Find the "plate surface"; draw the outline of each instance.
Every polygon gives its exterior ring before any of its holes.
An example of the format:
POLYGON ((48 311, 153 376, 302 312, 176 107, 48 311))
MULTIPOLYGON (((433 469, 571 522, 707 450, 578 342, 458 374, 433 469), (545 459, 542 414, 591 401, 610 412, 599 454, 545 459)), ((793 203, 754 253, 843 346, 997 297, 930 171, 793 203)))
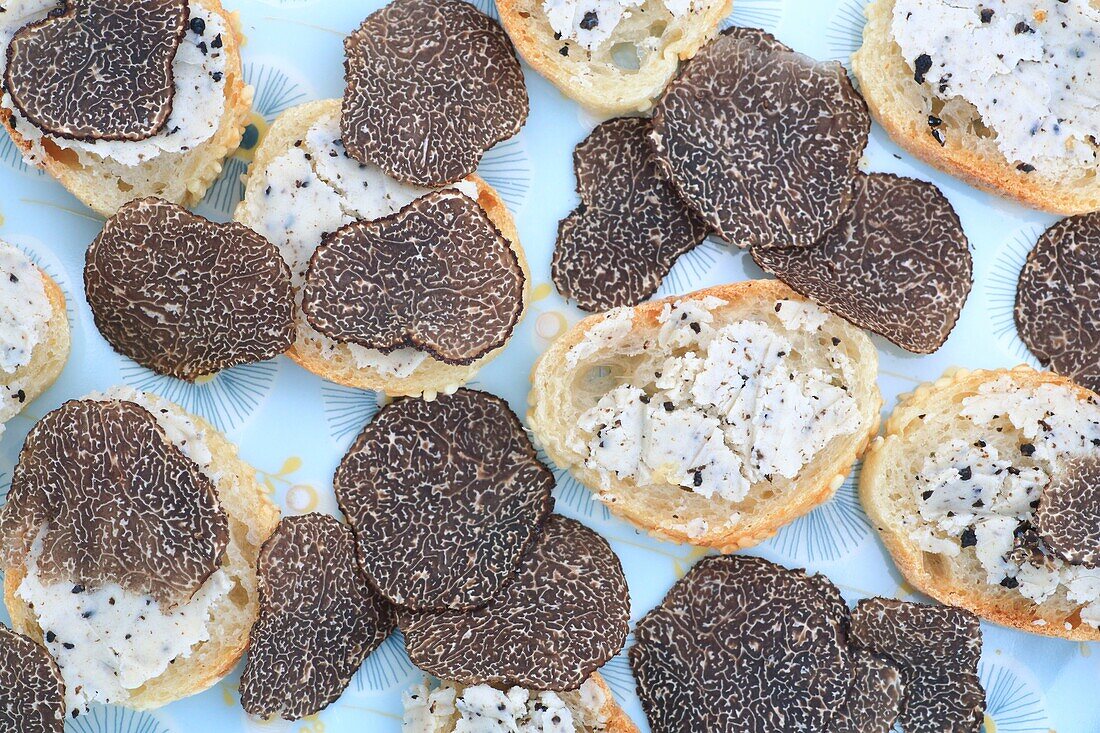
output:
MULTIPOLYGON (((25 167, 5 134, 0 139, 0 237, 23 248, 61 284, 69 299, 74 351, 58 384, 9 425, 0 447, 0 484, 7 484, 23 439, 35 420, 68 399, 121 383, 156 392, 215 422, 234 440, 286 514, 337 510, 330 485, 334 468, 356 434, 378 409, 377 395, 327 384, 285 360, 237 368, 195 386, 155 375, 116 355, 96 332, 82 290, 83 253, 103 223, 49 178, 25 167)), ((512 209, 533 270, 535 298, 529 313, 504 355, 479 374, 474 386, 502 395, 523 416, 532 364, 549 343, 582 314, 559 299, 548 277, 557 224, 576 204, 571 150, 597 122, 527 68, 532 115, 521 135, 489 152, 480 173, 500 191, 512 209)), ((1002 367, 1033 360, 1016 336, 1011 315, 1016 278, 1029 249, 1052 219, 974 190, 909 158, 876 127, 864 160, 864 170, 893 172, 937 182, 958 210, 974 251, 976 287, 947 346, 928 358, 909 355, 876 338, 881 351, 881 387, 889 410, 897 395, 941 374, 947 366, 1002 367)), ((277 114, 298 103, 342 94, 342 38, 384 0, 222 0, 228 8, 239 11, 248 41, 243 50, 247 78, 256 88, 255 115, 245 143, 250 150, 277 114)), ((316 718, 291 724, 251 722, 238 705, 238 671, 206 693, 150 714, 103 707, 68 724, 67 731, 86 733, 155 733, 269 731, 397 733, 400 729, 400 692, 418 678, 395 634, 365 663, 341 701, 316 718)), ((1100 646, 1045 639, 986 625, 981 675, 988 694, 987 733, 1100 731, 1100 706, 1095 705, 1100 646)), ((869 526, 850 478, 836 498, 753 551, 783 564, 826 573, 851 601, 870 595, 912 597, 869 526)), ((576 482, 559 470, 558 511, 580 519, 607 537, 623 562, 630 582, 635 620, 658 603, 671 585, 702 555, 698 550, 655 541, 612 517, 576 482)), ((737 0, 729 22, 764 27, 793 47, 818 58, 846 59, 859 45, 864 0, 737 0)), ((659 292, 661 296, 761 275, 747 256, 709 241, 680 260, 659 292)), ((247 148, 233 157, 199 211, 210 218, 227 219, 241 193, 238 178, 250 160, 247 148)), ((604 674, 630 715, 646 730, 624 653, 608 665, 604 674)), ((494 14, 493 0, 472 0, 482 9, 494 14)))

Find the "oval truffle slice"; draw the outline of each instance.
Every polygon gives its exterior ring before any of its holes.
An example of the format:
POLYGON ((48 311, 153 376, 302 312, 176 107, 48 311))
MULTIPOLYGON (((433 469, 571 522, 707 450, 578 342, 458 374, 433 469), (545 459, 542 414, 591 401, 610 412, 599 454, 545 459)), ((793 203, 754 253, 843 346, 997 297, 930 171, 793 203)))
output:
POLYGON ((335 473, 334 488, 341 508, 356 536, 360 563, 377 587, 391 602, 414 610, 464 610, 490 603, 514 574, 519 562, 553 508, 554 475, 538 459, 524 428, 503 399, 485 393, 465 389, 433 400, 407 399, 387 405, 363 430, 335 473))
POLYGON ((919 180, 878 173, 856 177, 854 202, 835 229, 825 234, 817 247, 809 248, 752 247, 751 253, 756 263, 795 290, 859 327, 876 332, 902 348, 917 353, 932 353, 944 344, 954 327, 971 290, 973 263, 965 233, 951 204, 934 185, 919 180))
POLYGON ((171 114, 174 92, 173 60, 183 39, 189 14, 187 0, 77 0, 69 3, 66 11, 20 29, 8 45, 5 85, 17 110, 42 131, 63 138, 83 140, 143 141, 161 131, 171 114))
POLYGON ((560 293, 587 311, 601 311, 616 307, 635 305, 653 294, 678 258, 704 240, 708 229, 681 200, 670 184, 661 176, 648 141, 648 121, 641 118, 619 118, 601 124, 575 149, 574 162, 581 205, 560 223, 552 267, 553 279, 560 293))
POLYGON ((333 517, 315 514, 284 518, 261 550, 258 565, 260 613, 251 634, 248 657, 240 688, 242 706, 248 714, 268 719, 277 715, 289 721, 316 714, 339 698, 362 663, 393 631, 395 623, 392 607, 376 593, 358 569, 351 530, 333 517))
POLYGON ((840 594, 826 588, 826 581, 756 558, 731 555, 704 559, 673 587, 661 605, 645 616, 635 627, 635 643, 629 652, 642 704, 654 733, 695 733, 699 731, 742 731, 746 733, 827 729, 827 723, 846 698, 852 680, 841 615, 847 617, 847 607, 837 603, 840 594))
POLYGON ((368 222, 356 220, 328 237, 312 256, 303 293, 303 310, 310 324, 321 333, 341 343, 354 343, 388 353, 406 346, 419 349, 448 364, 468 364, 505 344, 523 310, 525 277, 515 251, 477 203, 459 192, 449 189, 424 196, 392 216, 368 222))
POLYGON ((1019 336, 1043 366, 1073 379, 1093 391, 1100 390, 1100 310, 1097 306, 1100 294, 1100 212, 1061 220, 1043 234, 1030 254, 1019 278, 1014 314, 1019 336))
POLYGON ((839 221, 852 199, 852 179, 869 134, 870 118, 863 102, 853 88, 843 67, 837 62, 819 63, 805 56, 781 49, 781 44, 757 30, 732 27, 699 52, 670 85, 654 110, 651 138, 658 159, 681 196, 724 239, 740 246, 811 246, 839 221))
POLYGON ((24 733, 63 733, 65 720, 64 683, 56 664, 44 647, 0 624, 0 730, 24 733))
POLYGON ((117 351, 156 372, 192 381, 236 365, 267 360, 289 349, 294 339, 294 299, 289 271, 276 246, 246 227, 236 223, 216 224, 171 203, 151 198, 128 203, 107 224, 86 253, 85 290, 98 329, 117 351))
POLYGON ((395 0, 371 15, 345 40, 345 91, 341 124, 343 139, 350 154, 363 163, 374 163, 394 179, 434 188, 456 182, 474 172, 487 149, 519 132, 528 115, 528 99, 524 78, 512 44, 499 24, 462 0, 395 0))
POLYGON ((1100 463, 1095 459, 1080 458, 1071 460, 1054 472, 1049 484, 1042 490, 1035 516, 1035 527, 1047 547, 1069 564, 1093 568, 1100 567, 1100 463))
POLYGON ((977 673, 982 644, 980 625, 977 616, 958 608, 922 605, 889 599, 875 598, 859 602, 852 614, 852 644, 882 658, 900 671, 904 687, 904 697, 899 721, 905 733, 978 732, 984 722, 985 695, 977 673))
POLYGON ((830 722, 828 733, 891 733, 900 713, 903 688, 901 677, 897 669, 866 651, 856 649, 851 651, 851 685, 844 703, 830 722))
POLYGON ((22 564, 36 539, 42 545, 37 568, 46 582, 68 581, 97 588, 113 582, 134 593, 149 594, 169 608, 189 599, 218 567, 228 544, 228 519, 217 498, 214 483, 169 438, 150 412, 131 402, 87 400, 71 401, 45 416, 29 433, 14 471, 8 502, 0 515, 0 556, 6 568, 22 564))
POLYGON ((622 649, 629 628, 629 591, 619 560, 603 538, 579 522, 553 514, 529 554, 522 561, 516 577, 493 602, 471 612, 401 613, 399 619, 411 661, 427 673, 467 685, 487 684, 557 691, 578 689, 590 675, 622 649))

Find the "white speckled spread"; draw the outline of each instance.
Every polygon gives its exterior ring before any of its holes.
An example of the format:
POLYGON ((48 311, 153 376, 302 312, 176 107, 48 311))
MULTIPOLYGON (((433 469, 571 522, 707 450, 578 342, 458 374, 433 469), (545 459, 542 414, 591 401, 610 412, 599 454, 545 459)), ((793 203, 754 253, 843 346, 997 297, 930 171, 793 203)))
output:
POLYGON ((974 423, 966 439, 952 439, 927 457, 911 488, 920 513, 909 521, 910 537, 926 552, 955 557, 972 548, 990 584, 1014 589, 1037 604, 1046 601, 1061 588, 1070 602, 1082 604, 1081 620, 1100 628, 1100 571, 1070 566, 1050 554, 1035 555, 1023 541, 1034 532, 1031 524, 1042 491, 1067 459, 1087 456, 1100 457, 1100 405, 1080 401, 1068 387, 1048 385, 1020 388, 1007 377, 982 385, 978 393, 963 400, 961 415, 974 423), (996 449, 994 436, 1012 429, 1023 434, 1019 446, 1010 452, 996 449))
MULTIPOLYGON (((603 45, 623 20, 638 12, 647 0, 543 0, 542 7, 553 29, 559 38, 575 42, 588 49, 593 50, 603 45)), ((663 5, 674 18, 681 18, 694 10, 695 0, 663 0, 663 5)))
MULTIPOLYGON (((682 301, 663 307, 657 339, 634 348, 635 353, 652 351, 663 356, 648 360, 621 384, 604 394, 578 421, 569 443, 609 486, 611 478, 631 479, 640 485, 673 484, 703 496, 742 501, 752 485, 781 478, 792 479, 833 439, 857 430, 860 420, 857 402, 848 390, 855 370, 847 356, 834 343, 829 370, 796 366, 792 332, 818 332, 829 318, 817 305, 790 301, 775 303, 781 326, 759 320, 738 321, 716 328, 712 311, 724 302, 710 298, 700 301, 682 301)), ((566 355, 573 367, 606 349, 621 349, 629 335, 630 311, 617 311, 596 327, 566 355)), ((695 525, 686 529, 696 536, 707 528, 695 525)))
MULTIPOLYGON (((154 136, 142 141, 77 141, 46 135, 16 113, 12 119, 16 130, 32 143, 31 162, 43 155, 42 144, 44 138, 61 148, 74 151, 83 165, 90 165, 106 160, 128 167, 137 166, 166 153, 185 153, 212 137, 218 129, 225 109, 225 86, 226 58, 219 38, 227 34, 228 30, 221 16, 206 9, 196 2, 190 2, 189 7, 191 19, 200 19, 206 24, 202 36, 189 27, 174 59, 173 68, 175 89, 172 111, 164 128, 154 136)), ((57 4, 55 0, 33 0, 22 5, 20 14, 10 17, 0 14, 0 59, 6 60, 6 50, 11 38, 20 28, 44 18, 57 4)), ((2 106, 11 110, 15 108, 10 96, 5 93, 2 106)), ((0 61, 0 74, 3 70, 4 61, 0 61)))
POLYGON ((962 97, 976 108, 986 127, 994 131, 1001 151, 1009 161, 1027 171, 1028 166, 1055 180, 1073 176, 1074 169, 1095 169, 1100 163, 1096 138, 1100 135, 1100 10, 1086 0, 896 0, 892 32, 915 75, 933 87, 939 99, 962 97))
POLYGON ((31 362, 34 350, 45 337, 52 311, 41 273, 21 250, 0 241, 0 369, 3 386, 0 396, 0 437, 4 431, 4 424, 20 412, 26 404, 27 374, 15 375, 19 370, 31 362))
MULTIPOLYGON (((404 184, 387 176, 377 167, 360 164, 348 155, 341 141, 338 115, 329 115, 318 120, 308 131, 305 138, 258 173, 264 187, 263 200, 242 208, 238 215, 239 220, 276 244, 290 267, 299 303, 310 259, 325 235, 357 220, 374 220, 397 212, 430 190, 404 184)), ((313 330, 299 307, 297 312, 298 338, 319 344, 325 358, 334 358, 341 347, 350 350, 358 368, 368 368, 399 378, 407 378, 428 358, 426 353, 408 347, 385 353, 355 344, 341 344, 313 330)), ((454 186, 471 198, 477 198, 476 184, 463 180, 454 186)))

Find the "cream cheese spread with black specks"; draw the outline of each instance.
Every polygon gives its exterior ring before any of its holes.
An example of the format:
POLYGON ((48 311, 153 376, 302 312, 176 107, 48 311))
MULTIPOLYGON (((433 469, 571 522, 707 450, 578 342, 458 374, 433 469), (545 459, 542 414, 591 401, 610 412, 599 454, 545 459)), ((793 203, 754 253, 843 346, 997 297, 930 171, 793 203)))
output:
POLYGON ((605 730, 607 721, 598 717, 604 705, 604 692, 593 682, 588 680, 574 696, 579 698, 580 709, 570 709, 562 694, 551 692, 533 692, 516 686, 504 691, 485 684, 461 688, 445 682, 434 690, 421 683, 404 694, 403 733, 545 733, 576 733, 605 730))
POLYGON ((26 390, 31 374, 19 372, 31 362, 34 350, 46 336, 52 311, 41 273, 23 252, 12 246, 0 241, 0 369, 3 388, 0 392, 0 437, 4 431, 4 424, 22 411, 28 399, 26 390))
MULTIPOLYGON (((558 39, 573 41, 587 49, 593 50, 603 45, 623 20, 643 10, 646 0, 543 0, 542 7, 558 39)), ((694 10, 696 0, 661 0, 664 6, 674 18, 681 18, 694 10)))
POLYGON ((996 142, 1006 158, 1022 172, 1036 171, 1054 179, 1079 177, 1081 169, 1095 169, 1100 163, 1097 153, 1100 130, 1100 10, 1088 0, 896 0, 891 31, 914 75, 914 82, 931 86, 935 95, 943 100, 959 96, 975 106, 985 126, 996 133, 996 142))

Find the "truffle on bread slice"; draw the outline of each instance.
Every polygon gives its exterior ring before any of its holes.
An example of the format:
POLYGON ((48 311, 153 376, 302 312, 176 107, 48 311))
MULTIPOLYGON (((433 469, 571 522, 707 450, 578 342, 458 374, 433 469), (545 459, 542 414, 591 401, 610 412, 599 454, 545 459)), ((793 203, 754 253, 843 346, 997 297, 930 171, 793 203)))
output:
POLYGON ((341 122, 344 143, 353 157, 363 163, 372 163, 397 180, 424 186, 441 186, 454 183, 474 173, 486 149, 517 134, 526 120, 529 105, 523 73, 510 40, 497 22, 462 0, 394 0, 368 17, 345 41, 345 89, 341 122))
POLYGON ((267 720, 277 716, 289 721, 316 714, 339 698, 364 660, 388 637, 395 627, 394 611, 360 572, 355 557, 354 539, 346 525, 327 515, 312 514, 284 518, 262 549, 258 560, 260 615, 252 629, 247 664, 241 679, 241 704, 247 713, 267 720))
POLYGON ((493 602, 512 579, 521 560, 553 509, 554 474, 539 461, 523 426, 504 400, 484 392, 462 389, 451 395, 439 395, 435 400, 405 399, 385 406, 363 430, 338 467, 333 481, 338 502, 356 537, 360 564, 386 599, 411 610, 468 610, 493 602))
POLYGON ((1072 459, 1051 477, 1050 482, 1042 491, 1035 514, 1034 527, 1046 547, 1067 563, 1093 569, 1100 568, 1100 457, 1072 459))
POLYGON ((31 639, 15 632, 0 624, 0 687, 3 691, 3 702, 0 706, 0 730, 24 733, 63 733, 65 725, 64 683, 54 661, 43 647, 31 639))

